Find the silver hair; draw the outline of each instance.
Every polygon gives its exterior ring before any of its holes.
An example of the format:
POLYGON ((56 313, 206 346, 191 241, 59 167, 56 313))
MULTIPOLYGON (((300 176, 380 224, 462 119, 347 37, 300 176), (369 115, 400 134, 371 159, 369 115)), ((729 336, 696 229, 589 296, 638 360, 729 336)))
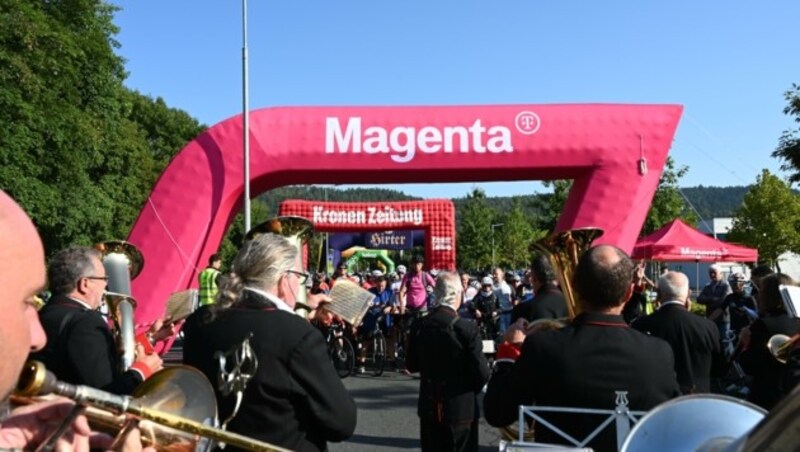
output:
POLYGON ((102 260, 102 253, 96 249, 84 246, 73 246, 60 251, 50 259, 48 270, 49 289, 53 295, 63 295, 72 292, 77 286, 79 280, 84 277, 93 275, 94 269, 94 260, 102 260))
POLYGON ((658 279, 657 286, 658 293, 660 301, 666 301, 675 300, 684 301, 688 298, 689 292, 689 283, 688 278, 684 273, 671 271, 663 275, 658 279))
POLYGON ((443 305, 454 306, 460 299, 463 289, 459 274, 452 272, 442 272, 437 275, 435 288, 434 289, 434 295, 438 304, 443 305))
POLYGON ((232 267, 232 276, 223 283, 217 295, 217 301, 223 306, 228 306, 239 299, 245 287, 251 287, 261 290, 268 291, 274 288, 285 273, 294 268, 298 255, 298 251, 285 237, 267 232, 258 236, 244 244, 234 259, 232 267))

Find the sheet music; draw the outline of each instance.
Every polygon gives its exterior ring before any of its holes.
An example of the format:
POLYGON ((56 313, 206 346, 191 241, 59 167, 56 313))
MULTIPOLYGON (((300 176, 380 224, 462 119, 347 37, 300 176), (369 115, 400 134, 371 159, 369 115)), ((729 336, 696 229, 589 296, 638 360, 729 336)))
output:
POLYGON ((794 318, 800 318, 800 287, 797 286, 781 285, 779 287, 785 309, 790 316, 794 318))
POLYGON ((329 295, 334 302, 327 305, 326 309, 334 313, 353 326, 359 326, 364 316, 375 297, 375 295, 356 284, 350 281, 344 280, 339 280, 334 285, 329 295))
POLYGON ((198 293, 197 289, 191 289, 172 294, 168 300, 166 305, 165 316, 170 317, 174 323, 175 322, 186 318, 194 311, 198 293))

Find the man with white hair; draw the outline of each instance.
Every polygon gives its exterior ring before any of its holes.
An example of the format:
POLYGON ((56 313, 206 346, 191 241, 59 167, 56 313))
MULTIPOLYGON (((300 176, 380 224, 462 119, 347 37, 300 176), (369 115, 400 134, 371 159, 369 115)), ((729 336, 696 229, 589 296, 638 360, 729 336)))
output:
POLYGON ((418 409, 420 420, 421 446, 423 451, 476 451, 478 446, 478 425, 479 413, 476 396, 489 379, 489 367, 482 351, 482 343, 476 324, 460 318, 457 313, 462 301, 463 286, 457 273, 442 272, 438 274, 434 290, 437 306, 429 315, 420 319, 413 324, 410 336, 407 360, 408 369, 421 375, 418 409))
POLYGON ((724 278, 721 269, 718 265, 714 264, 709 267, 709 271, 710 282, 702 290, 697 299, 698 303, 706 306, 706 316, 708 317, 720 307, 726 296, 732 292, 731 288, 724 278))
POLYGON ((662 339, 669 343, 673 351, 675 368, 681 391, 685 394, 710 392, 710 378, 723 372, 725 360, 721 350, 718 329, 712 321, 689 312, 690 305, 689 296, 689 281, 685 274, 678 272, 668 272, 659 278, 657 285, 658 300, 661 304, 656 312, 634 322, 632 326, 638 330, 662 339))

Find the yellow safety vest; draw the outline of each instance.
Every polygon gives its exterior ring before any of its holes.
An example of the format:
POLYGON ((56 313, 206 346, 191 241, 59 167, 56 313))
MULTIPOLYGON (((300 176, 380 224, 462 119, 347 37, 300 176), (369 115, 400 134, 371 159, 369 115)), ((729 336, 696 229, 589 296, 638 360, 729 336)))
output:
POLYGON ((210 267, 202 271, 199 276, 199 305, 202 306, 213 304, 218 290, 216 281, 217 277, 220 273, 217 269, 210 267))

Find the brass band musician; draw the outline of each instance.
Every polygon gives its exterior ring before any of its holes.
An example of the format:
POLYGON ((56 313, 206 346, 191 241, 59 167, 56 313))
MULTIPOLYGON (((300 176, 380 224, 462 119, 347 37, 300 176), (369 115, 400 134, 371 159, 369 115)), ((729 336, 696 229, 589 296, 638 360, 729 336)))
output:
MULTIPOLYGON (((249 342, 258 361, 257 370, 244 391, 241 407, 227 427, 231 431, 294 450, 307 451, 325 451, 328 441, 343 441, 352 435, 356 424, 356 405, 337 375, 329 358, 323 337, 308 321, 293 312, 299 291, 304 289, 308 274, 296 268, 299 252, 284 236, 265 232, 246 242, 234 259, 231 276, 221 286, 215 303, 189 317, 185 326, 184 363, 199 368, 212 382, 217 381, 218 363, 214 355, 234 348, 250 335, 249 342)), ((216 388, 221 420, 228 418, 234 409, 235 401, 216 388)))
MULTIPOLYGON (((120 365, 120 356, 108 323, 99 311, 108 279, 102 260, 102 254, 94 248, 75 246, 58 252, 50 261, 48 268, 49 288, 53 295, 48 302, 39 312, 39 317, 47 336, 48 342, 44 349, 32 355, 33 359, 40 361, 60 379, 69 383, 86 385, 117 394, 131 394, 136 386, 162 367, 162 359, 143 340, 136 344, 136 357, 130 369, 123 370, 120 365)), ((162 322, 156 326, 160 339, 170 333, 168 329, 161 330, 162 322)))

